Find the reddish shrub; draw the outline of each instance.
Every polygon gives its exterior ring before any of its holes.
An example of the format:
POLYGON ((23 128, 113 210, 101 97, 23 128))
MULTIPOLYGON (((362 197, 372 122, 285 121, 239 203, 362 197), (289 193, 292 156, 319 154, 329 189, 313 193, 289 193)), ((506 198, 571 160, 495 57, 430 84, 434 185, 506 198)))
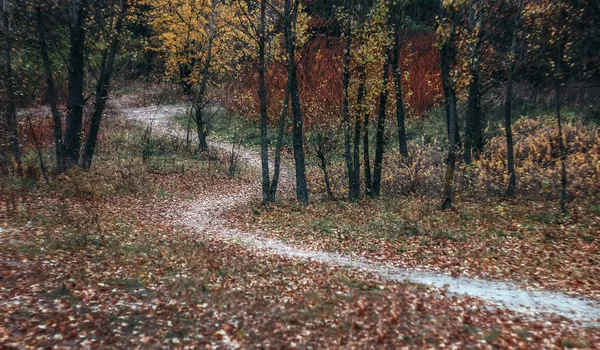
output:
MULTIPOLYGON (((343 43, 340 38, 319 36, 306 49, 298 66, 298 76, 301 99, 305 122, 308 127, 334 123, 338 125, 341 106, 342 92, 342 82, 341 78, 343 43)), ((401 53, 403 58, 401 63, 405 73, 403 84, 404 99, 409 116, 420 117, 428 110, 436 106, 440 93, 439 54, 434 46, 435 34, 420 34, 409 38, 401 53)), ((258 117, 259 106, 258 91, 258 74, 254 64, 247 69, 242 79, 228 84, 228 96, 223 96, 222 103, 230 109, 251 118, 258 117)), ((274 64, 268 69, 267 82, 270 118, 275 118, 279 115, 287 78, 286 68, 279 64, 274 64)))

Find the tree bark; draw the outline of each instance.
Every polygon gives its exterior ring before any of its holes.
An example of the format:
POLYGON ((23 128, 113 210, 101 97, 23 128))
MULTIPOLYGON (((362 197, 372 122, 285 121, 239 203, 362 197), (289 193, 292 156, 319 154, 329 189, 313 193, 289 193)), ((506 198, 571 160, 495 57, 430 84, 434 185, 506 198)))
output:
POLYGON ((113 35, 108 50, 104 52, 99 76, 96 87, 96 94, 94 106, 90 127, 85 144, 81 162, 82 169, 89 169, 92 163, 94 152, 103 114, 108 97, 108 90, 114 66, 114 63, 119 43, 119 36, 122 30, 123 21, 127 10, 127 0, 120 0, 120 8, 116 22, 113 35))
POLYGON ((393 75, 395 92, 395 112, 397 124, 398 139, 399 151, 402 156, 406 158, 408 157, 408 153, 405 122, 405 112, 402 91, 402 70, 400 66, 400 56, 401 44, 400 33, 396 33, 394 37, 394 43, 391 58, 391 63, 393 71, 393 75))
POLYGON ((78 164, 80 151, 84 103, 83 92, 84 65, 85 45, 84 12, 85 0, 71 0, 70 37, 70 45, 68 84, 67 109, 66 129, 64 141, 64 147, 65 163, 66 169, 70 169, 78 164))
MULTIPOLYGON (((449 37, 443 44, 441 48, 441 64, 442 80, 447 117, 448 135, 449 140, 446 173, 444 179, 443 196, 442 209, 445 210, 452 208, 453 192, 453 186, 456 161, 456 152, 458 145, 456 95, 451 76, 451 72, 455 57, 455 49, 454 45, 456 26, 456 18, 449 18, 452 22, 450 30, 451 30, 449 37)), ((440 19, 443 20, 447 14, 443 4, 441 4, 441 12, 440 19)), ((455 12, 452 17, 456 16, 455 12)))
POLYGON ((207 135, 207 130, 204 119, 203 114, 203 108, 198 105, 195 108, 195 115, 194 119, 196 124, 197 129, 197 133, 199 144, 199 152, 203 152, 208 150, 207 135))
POLYGON ((6 103, 6 113, 7 119, 6 123, 8 130, 12 154, 17 167, 17 171, 20 172, 21 162, 21 152, 19 142, 15 95, 14 88, 14 79, 12 69, 12 46, 10 8, 10 4, 8 0, 3 0, 4 25, 5 31, 5 49, 4 53, 5 59, 5 77, 6 103))
POLYGON ((372 190, 372 197, 377 198, 380 196, 381 188, 381 181, 383 162, 383 158, 385 142, 384 138, 385 136, 385 123, 388 94, 388 70, 389 64, 388 60, 389 54, 389 50, 387 50, 383 66, 382 81, 383 86, 379 98, 379 109, 377 122, 376 141, 372 190))
POLYGON ((369 114, 365 112, 363 123, 363 129, 364 127, 363 136, 363 154, 365 185, 365 195, 372 196, 372 178, 370 161, 369 138, 369 114))
POLYGON ((53 128, 55 143, 56 165, 57 174, 65 171, 66 167, 63 148, 62 123, 62 118, 57 106, 57 97, 53 77, 51 62, 49 57, 43 22, 42 12, 40 6, 37 9, 37 27, 38 31, 40 48, 44 69, 47 87, 47 91, 49 99, 54 128, 53 128))
POLYGON ((348 176, 348 199, 352 202, 358 198, 356 191, 355 169, 352 156, 352 141, 350 115, 350 98, 349 94, 350 78, 350 68, 352 41, 352 29, 351 12, 353 8, 353 1, 348 1, 348 17, 346 23, 346 33, 345 48, 343 60, 342 83, 343 92, 342 111, 342 117, 344 133, 344 141, 345 159, 348 176))
POLYGON ((284 36, 288 62, 287 61, 288 77, 292 107, 293 132, 292 133, 295 164, 296 186, 296 193, 298 201, 303 204, 308 204, 309 199, 306 178, 306 171, 304 150, 303 143, 303 124, 298 84, 297 75, 297 71, 295 56, 296 47, 295 38, 295 31, 298 8, 298 1, 294 0, 294 9, 292 10, 291 0, 284 0, 284 36))
POLYGON ((265 79, 265 24, 266 0, 260 0, 260 7, 259 40, 258 44, 259 50, 259 63, 258 67, 259 77, 259 85, 260 115, 261 154, 262 190, 262 198, 264 204, 271 200, 270 193, 270 179, 268 153, 268 144, 267 125, 268 121, 267 108, 267 91, 265 79))
POLYGON ((523 4, 523 0, 520 0, 517 14, 513 23, 508 72, 505 101, 505 126, 507 149, 507 161, 509 180, 506 195, 511 197, 515 195, 517 181, 516 176, 514 153, 514 147, 512 131, 512 105, 513 93, 514 77, 517 59, 518 37, 520 22, 520 17, 523 4))
POLYGON ((473 158, 478 159, 483 147, 483 141, 481 125, 480 100, 480 50, 482 39, 482 15, 480 12, 479 3, 471 2, 471 17, 469 21, 469 31, 476 34, 476 38, 471 48, 470 67, 470 81, 468 90, 467 109, 465 119, 465 131, 464 160, 466 164, 471 164, 473 158))
POLYGON ((278 134, 275 151, 274 160, 274 168, 273 175, 269 191, 270 201, 274 201, 276 197, 280 174, 281 151, 283 144, 283 139, 285 126, 285 122, 288 114, 290 93, 289 84, 286 84, 286 87, 284 95, 284 99, 281 112, 278 129, 278 134))
POLYGON ((361 71, 360 74, 360 80, 357 97, 357 106, 358 110, 355 114, 354 136, 353 145, 353 176, 354 174, 352 185, 354 194, 356 199, 360 198, 360 154, 361 132, 364 126, 361 122, 361 118, 364 108, 363 108, 366 91, 366 74, 361 71))
MULTIPOLYGON (((206 120, 204 120, 204 109, 206 106, 206 94, 211 73, 210 68, 213 56, 213 47, 216 34, 215 21, 217 0, 211 0, 211 13, 209 35, 207 44, 206 57, 200 73, 201 76, 198 90, 195 94, 192 87, 188 86, 189 95, 194 109, 195 109, 194 120, 196 124, 198 140, 199 144, 198 151, 203 152, 208 150, 207 135, 208 137, 208 126, 206 120)), ((187 83, 183 82, 184 88, 185 92, 187 83)))
POLYGON ((564 43, 561 41, 559 45, 557 64, 558 73, 556 79, 556 114, 558 129, 559 146, 561 167, 561 186, 560 203, 561 213, 566 216, 567 213, 566 203, 567 187, 567 179, 566 166, 567 150, 563 138, 561 107, 562 62, 563 60, 563 47, 564 43))

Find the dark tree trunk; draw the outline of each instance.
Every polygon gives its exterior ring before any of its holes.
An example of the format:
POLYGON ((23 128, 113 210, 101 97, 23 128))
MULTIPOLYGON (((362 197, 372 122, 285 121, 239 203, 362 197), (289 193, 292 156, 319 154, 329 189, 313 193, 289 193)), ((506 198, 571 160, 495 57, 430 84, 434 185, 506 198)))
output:
POLYGON ((198 152, 204 152, 208 150, 207 135, 207 129, 204 121, 203 110, 202 106, 195 106, 195 115, 194 120, 196 124, 198 140, 199 142, 198 152))
POLYGON ((477 33, 475 40, 471 48, 470 67, 470 81, 468 90, 467 109, 465 119, 465 133, 464 156, 464 160, 466 164, 471 164, 473 158, 478 159, 483 147, 483 139, 481 125, 480 100, 480 49, 482 38, 481 14, 477 3, 471 3, 471 17, 469 23, 469 31, 477 33))
MULTIPOLYGON (((457 111, 455 90, 452 82, 451 73, 455 58, 455 49, 454 45, 456 26, 456 14, 454 13, 450 20, 452 23, 450 29, 451 30, 449 38, 443 44, 441 48, 441 64, 442 80, 447 117, 448 135, 449 140, 446 173, 444 178, 443 197, 442 209, 445 210, 452 208, 454 175, 456 164, 456 151, 459 146, 458 142, 457 123, 457 111)), ((445 8, 441 4, 441 17, 442 21, 446 16, 445 8)))
POLYGON ((556 114, 558 129, 559 146, 561 167, 561 186, 560 203, 561 213, 566 216, 567 213, 566 203, 567 189, 567 180, 566 165, 567 151, 563 136, 561 110, 561 95, 562 75, 563 47, 564 43, 562 41, 559 45, 557 65, 558 72, 556 80, 556 114))
POLYGON ((292 132, 295 164, 296 186, 296 193, 298 201, 304 204, 308 204, 308 191, 306 179, 306 173, 305 158, 303 144, 303 124, 297 77, 295 54, 296 49, 295 45, 295 31, 298 8, 298 0, 294 1, 294 8, 292 12, 291 0, 284 0, 284 36, 286 47, 288 62, 288 76, 292 106, 293 134, 292 132))
POLYGON ((70 46, 68 84, 67 109, 66 129, 64 141, 64 152, 66 169, 70 169, 78 164, 80 151, 84 103, 83 90, 85 43, 84 12, 85 0, 71 0, 70 37, 70 46))
POLYGON ((507 196, 514 196, 516 189, 516 175, 514 153, 514 147, 512 131, 512 105, 513 93, 514 77, 517 59, 518 37, 520 22, 520 15, 522 8, 523 0, 521 0, 518 8, 518 12, 513 23, 510 52, 507 82, 506 86, 505 107, 505 125, 507 148, 507 160, 509 181, 506 193, 507 196))
POLYGON ((467 101, 467 109, 465 119, 465 134, 464 157, 465 164, 471 164, 473 159, 478 159, 483 147, 483 136, 481 124, 481 112, 479 94, 479 86, 480 80, 478 71, 473 70, 469 87, 469 91, 467 101))
POLYGON ((274 170, 269 193, 270 201, 274 201, 276 197, 280 174, 281 151, 283 144, 283 139, 286 119, 288 114, 290 93, 289 85, 287 83, 284 95, 284 99, 281 112, 278 129, 278 134, 274 158, 274 170))
POLYGON ((361 134, 361 130, 362 126, 360 116, 358 113, 355 117, 354 139, 353 148, 353 172, 354 176, 352 185, 354 194, 356 199, 360 198, 360 150, 361 134))
POLYGON ((365 195, 370 196, 372 195, 372 181, 370 161, 369 146, 369 114, 365 112, 363 123, 363 154, 365 185, 365 195))
POLYGON ((507 158, 509 181, 506 193, 507 196, 514 196, 516 189, 516 176, 514 154, 514 147, 512 131, 512 106, 513 84, 514 74, 511 69, 509 72, 506 89, 505 112, 505 126, 507 149, 507 158))
POLYGON ((18 135, 18 128, 14 86, 14 81, 12 69, 12 45, 11 30, 10 7, 8 0, 3 0, 4 23, 5 33, 5 49, 4 54, 5 62, 5 79, 6 101, 6 113, 7 119, 6 124, 8 128, 11 150, 14 160, 17 165, 17 171, 20 171, 21 161, 21 153, 18 135))
POLYGON ((37 27, 38 31, 40 48, 44 69, 47 87, 47 91, 49 99, 54 126, 53 131, 54 131, 55 147, 57 172, 61 173, 65 171, 66 167, 63 149, 62 122, 62 118, 57 106, 57 100, 53 77, 51 62, 50 61, 43 23, 41 8, 37 7, 37 27))
MULTIPOLYGON (((346 27, 346 33, 345 48, 343 60, 342 85, 343 89, 342 114, 344 134, 344 145, 346 166, 348 175, 348 197, 350 201, 354 201, 358 198, 358 194, 356 191, 356 178, 355 169, 352 156, 352 139, 351 132, 350 109, 350 98, 349 94, 350 76, 350 67, 352 40, 352 35, 351 17, 349 12, 346 27)), ((350 0, 348 11, 352 11, 352 3, 350 0)))
POLYGON ((379 97, 379 109, 377 122, 376 141, 374 165, 373 175, 372 194, 373 198, 378 198, 380 196, 381 188, 381 181, 385 140, 384 141, 386 111, 388 95, 388 69, 389 63, 388 61, 389 53, 388 49, 383 67, 382 80, 383 87, 379 97))
POLYGON ((119 43, 119 36, 122 30, 122 26, 127 8, 126 0, 121 0, 120 7, 114 30, 114 37, 112 38, 108 49, 104 52, 99 75, 96 87, 96 94, 94 106, 90 127, 85 144, 81 162, 82 169, 89 169, 92 163, 94 152, 103 114, 108 97, 108 90, 114 66, 114 63, 119 43))
POLYGON ((193 88, 184 82, 182 83, 184 87, 184 93, 187 89, 192 102, 192 106, 195 111, 194 115, 194 119, 196 126, 199 145, 198 150, 200 152, 208 151, 207 135, 208 137, 208 126, 206 121, 204 118, 204 109, 207 105, 206 98, 206 94, 210 77, 210 67, 213 56, 213 46, 216 33, 215 22, 217 0, 211 0, 211 14, 209 36, 207 44, 206 55, 200 74, 200 83, 197 92, 194 93, 193 88))
POLYGON ((400 33, 396 33, 394 37, 394 43, 391 58, 391 63, 393 71, 393 75, 395 92, 395 111, 397 124, 398 140, 400 154, 404 157, 408 157, 408 153, 405 122, 405 114, 402 91, 402 70, 400 66, 400 56, 401 44, 400 33))
POLYGON ((353 183, 352 181, 353 191, 356 199, 360 198, 360 152, 361 134, 361 130, 363 127, 363 123, 361 123, 361 116, 363 113, 363 107, 366 89, 366 75, 364 72, 360 72, 361 78, 357 96, 357 106, 358 110, 355 116, 355 118, 353 148, 353 183))
POLYGON ((267 108, 267 90, 265 80, 265 22, 266 0, 260 0, 260 7, 259 40, 258 44, 259 48, 259 63, 258 67, 259 77, 259 85, 260 113, 261 156, 262 188, 262 198, 264 204, 271 200, 270 194, 270 179, 268 153, 268 144, 267 125, 268 121, 267 108))

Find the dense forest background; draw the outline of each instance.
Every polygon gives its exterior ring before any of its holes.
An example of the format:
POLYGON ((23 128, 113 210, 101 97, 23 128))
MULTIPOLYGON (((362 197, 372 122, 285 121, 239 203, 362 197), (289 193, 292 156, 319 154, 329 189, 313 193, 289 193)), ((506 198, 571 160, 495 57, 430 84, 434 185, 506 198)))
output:
POLYGON ((40 166, 46 177, 78 166, 90 168, 110 92, 122 93, 135 86, 151 86, 156 90, 170 90, 174 99, 191 103, 189 130, 193 124, 200 151, 208 148, 206 140, 218 118, 241 119, 242 133, 258 131, 263 147, 263 195, 265 202, 275 198, 269 179, 268 146, 290 148, 296 167, 298 199, 306 203, 308 197, 305 157, 322 172, 322 180, 315 174, 310 186, 331 196, 348 196, 352 201, 364 194, 376 197, 384 193, 431 195, 444 192, 444 207, 450 207, 454 184, 462 191, 471 190, 496 195, 520 193, 534 196, 561 197, 563 202, 576 196, 597 196, 598 164, 597 136, 599 79, 599 4, 595 1, 404 1, 206 2, 84 1, 56 2, 9 0, 3 2, 2 167, 4 176, 40 166), (41 106, 50 106, 50 117, 22 112, 41 106), (215 118, 217 108, 227 115, 215 118), (445 177, 424 175, 438 174, 445 168, 445 177))

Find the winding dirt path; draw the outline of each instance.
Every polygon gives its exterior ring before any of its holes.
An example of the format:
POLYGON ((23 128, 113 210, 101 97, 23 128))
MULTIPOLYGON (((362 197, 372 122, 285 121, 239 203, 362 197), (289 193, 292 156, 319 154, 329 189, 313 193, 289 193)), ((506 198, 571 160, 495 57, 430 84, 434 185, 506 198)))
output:
MULTIPOLYGON (((239 188, 236 193, 225 193, 216 191, 213 195, 183 205, 184 210, 168 214, 173 221, 186 226, 200 234, 209 235, 227 243, 242 244, 253 250, 258 254, 271 254, 309 260, 366 271, 385 279, 396 281, 406 281, 429 285, 457 295, 466 295, 479 298, 488 302, 493 306, 509 309, 533 318, 542 318, 544 314, 552 313, 589 326, 600 326, 600 304, 594 301, 570 296, 564 293, 545 291, 532 291, 520 289, 513 283, 483 280, 465 277, 452 277, 442 274, 412 269, 399 268, 391 265, 333 253, 307 250, 275 240, 265 238, 253 233, 231 229, 222 214, 240 205, 259 198, 260 194, 259 182, 257 178, 256 186, 239 188)), ((123 108, 122 111, 128 118, 147 123, 157 132, 166 133, 179 137, 186 137, 170 122, 173 116, 185 111, 186 107, 182 105, 170 105, 135 108, 123 108)), ((239 158, 250 166, 260 168, 260 155, 254 151, 242 148, 239 152, 239 158)), ((284 194, 292 194, 293 184, 293 175, 282 163, 281 188, 284 194)), ((221 151, 231 152, 231 145, 227 143, 211 140, 208 146, 221 151)))

